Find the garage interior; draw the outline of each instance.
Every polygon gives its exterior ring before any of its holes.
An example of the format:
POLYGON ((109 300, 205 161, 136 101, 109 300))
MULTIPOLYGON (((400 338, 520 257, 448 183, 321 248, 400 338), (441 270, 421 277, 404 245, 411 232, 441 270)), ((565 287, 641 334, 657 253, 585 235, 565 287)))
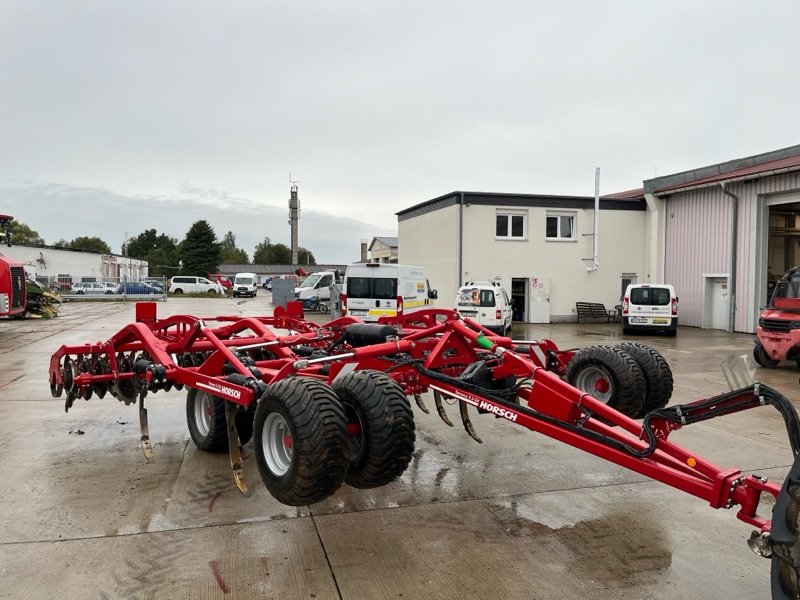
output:
POLYGON ((776 281, 792 267, 800 265, 800 202, 788 202, 769 206, 769 217, 767 267, 767 286, 766 297, 762 298, 765 304, 771 297, 776 281))

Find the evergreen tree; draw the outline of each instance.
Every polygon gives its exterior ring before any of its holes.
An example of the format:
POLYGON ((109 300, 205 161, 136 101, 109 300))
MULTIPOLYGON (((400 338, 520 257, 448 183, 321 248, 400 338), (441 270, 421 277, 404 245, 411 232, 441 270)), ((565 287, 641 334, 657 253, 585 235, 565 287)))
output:
POLYGON ((253 264, 272 264, 269 262, 270 254, 271 241, 269 237, 265 237, 264 241, 257 244, 255 247, 253 255, 253 264))
POLYGON ((317 265, 314 255, 308 250, 302 247, 298 248, 298 261, 299 265, 317 265))
POLYGON ((183 241, 179 244, 179 258, 183 261, 182 274, 187 275, 206 276, 217 271, 220 260, 220 247, 213 229, 206 220, 199 220, 192 225, 183 241))

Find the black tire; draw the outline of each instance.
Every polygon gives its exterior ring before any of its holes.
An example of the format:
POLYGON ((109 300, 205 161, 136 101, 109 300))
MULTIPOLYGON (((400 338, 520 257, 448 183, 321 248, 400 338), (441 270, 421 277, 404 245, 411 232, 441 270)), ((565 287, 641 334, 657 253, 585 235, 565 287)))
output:
MULTIPOLYGON (((186 403, 186 411, 187 423, 191 438, 198 448, 205 451, 219 453, 228 452, 228 444, 227 425, 225 413, 225 400, 201 390, 192 388, 188 391, 186 403)), ((239 411, 236 416, 236 423, 240 446, 244 445, 251 439, 253 431, 252 414, 245 411, 239 411)))
POLYGON ((258 403, 254 423, 254 441, 257 466, 263 482, 270 494, 282 503, 293 506, 301 506, 321 501, 334 493, 344 480, 349 464, 349 455, 344 412, 341 404, 330 386, 318 380, 300 377, 290 377, 270 385, 258 403))
POLYGON ((770 358, 760 341, 756 341, 753 351, 753 356, 756 363, 765 368, 776 368, 781 361, 770 358))
POLYGON ((597 345, 585 348, 579 351, 567 365, 564 378, 571 385, 591 395, 629 417, 636 418, 642 409, 646 393, 645 379, 639 366, 633 358, 622 350, 608 346, 597 345))
POLYGON ((402 475, 410 462, 414 451, 415 437, 415 427, 412 409, 408 399, 400 386, 390 377, 382 372, 367 370, 352 372, 334 381, 333 388, 343 405, 348 427, 357 426, 360 432, 349 437, 350 451, 350 463, 345 481, 353 487, 365 489, 382 486, 402 475))
POLYGON ((783 484, 772 511, 772 525, 770 535, 772 543, 771 570, 771 598, 795 598, 800 597, 800 555, 797 550, 800 546, 800 523, 797 518, 800 513, 797 499, 800 495, 800 454, 795 459, 788 475, 783 484))
POLYGON ((176 289, 175 289, 173 293, 176 294, 183 294, 183 290, 180 288, 176 289))
POLYGON ((667 362, 659 352, 644 344, 629 342, 625 342, 617 346, 632 357, 639 366, 644 376, 646 385, 646 394, 643 406, 636 418, 643 418, 648 412, 667 406, 673 391, 673 378, 671 370, 667 362))

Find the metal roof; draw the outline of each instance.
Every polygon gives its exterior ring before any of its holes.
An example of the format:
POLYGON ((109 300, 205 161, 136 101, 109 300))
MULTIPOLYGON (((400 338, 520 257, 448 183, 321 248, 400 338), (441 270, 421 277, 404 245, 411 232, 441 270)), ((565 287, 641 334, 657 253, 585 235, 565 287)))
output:
POLYGON ((755 179, 761 176, 766 176, 800 170, 800 145, 786 148, 683 172, 656 178, 644 181, 644 191, 658 195, 672 193, 710 186, 722 182, 730 182, 755 179))

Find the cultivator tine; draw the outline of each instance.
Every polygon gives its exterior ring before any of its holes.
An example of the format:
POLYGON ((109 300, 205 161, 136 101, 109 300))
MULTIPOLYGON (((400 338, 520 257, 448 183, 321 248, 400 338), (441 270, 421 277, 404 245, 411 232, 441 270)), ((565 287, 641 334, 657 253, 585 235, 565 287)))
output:
POLYGON ((150 442, 149 433, 149 429, 147 411, 144 406, 145 393, 139 394, 139 414, 141 437, 141 444, 144 455, 147 462, 151 462, 153 455, 153 450, 150 442))
POLYGON ((231 466, 235 482, 239 490, 245 497, 249 497, 251 494, 244 476, 242 466, 243 460, 239 443, 239 435, 235 424, 236 408, 232 402, 225 401, 225 410, 228 438, 229 451, 231 466))
POLYGON ((437 411, 440 417, 445 423, 451 427, 453 427, 453 423, 449 419, 446 413, 442 403, 442 397, 439 391, 434 390, 434 399, 437 411))
POLYGON ((467 405, 464 401, 459 401, 459 409, 462 421, 464 428, 470 437, 477 442, 483 444, 482 439, 478 436, 470 419, 468 415, 467 409, 467 405))
POLYGON ((429 410, 424 403, 420 394, 414 394, 414 398, 418 406, 424 413, 429 414, 430 414, 429 410))

